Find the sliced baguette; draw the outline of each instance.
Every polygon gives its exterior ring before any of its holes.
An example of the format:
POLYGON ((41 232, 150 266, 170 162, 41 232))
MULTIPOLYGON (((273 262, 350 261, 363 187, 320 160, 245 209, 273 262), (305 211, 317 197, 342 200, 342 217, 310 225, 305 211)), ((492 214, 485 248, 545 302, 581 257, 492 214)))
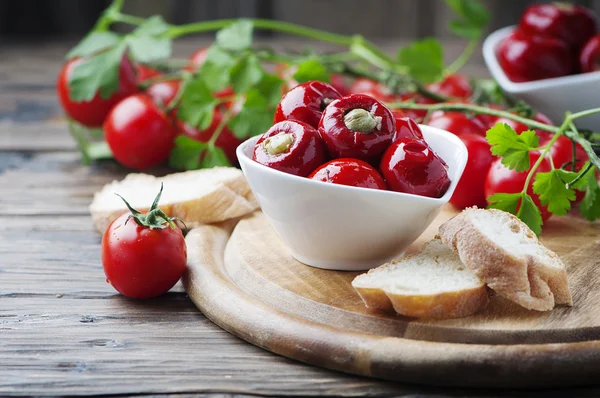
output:
POLYGON ((90 210, 95 227, 102 234, 111 222, 117 217, 127 211, 122 199, 115 195, 115 192, 126 198, 133 207, 141 211, 146 211, 159 191, 161 182, 165 185, 159 206, 169 216, 180 218, 189 228, 204 224, 218 222, 245 215, 257 209, 258 205, 242 172, 238 169, 230 167, 217 167, 210 169, 204 169, 172 174, 159 178, 145 174, 129 174, 121 181, 114 181, 104 186, 100 191, 96 193, 90 206, 90 210))
POLYGON ((389 311, 393 309, 398 313, 409 317, 442 318, 465 317, 485 308, 489 301, 488 292, 484 283, 462 264, 458 256, 437 238, 424 245, 420 252, 389 263, 358 276, 353 280, 352 285, 368 307, 389 311))
POLYGON ((568 285, 566 269, 559 257, 540 243, 536 235, 521 220, 509 213, 498 210, 488 210, 472 208, 465 210, 455 217, 442 225, 439 230, 442 241, 457 252, 462 262, 490 287, 501 295, 528 309, 542 311, 550 310, 557 304, 572 305, 572 298, 568 285))

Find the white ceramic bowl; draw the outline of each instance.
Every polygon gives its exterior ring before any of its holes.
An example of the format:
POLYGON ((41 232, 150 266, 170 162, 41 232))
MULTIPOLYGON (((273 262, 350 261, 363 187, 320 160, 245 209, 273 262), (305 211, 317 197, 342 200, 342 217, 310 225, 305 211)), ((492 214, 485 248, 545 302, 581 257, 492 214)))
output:
MULTIPOLYGON (((600 106, 600 72, 573 75, 556 78, 521 83, 511 82, 498 63, 496 52, 500 42, 510 34, 516 27, 510 26, 496 31, 489 35, 483 43, 483 55, 488 68, 493 77, 499 84, 503 90, 511 95, 528 103, 535 109, 545 114, 555 123, 561 122, 566 111, 576 112, 600 106)), ((579 119, 576 124, 581 127, 597 130, 600 123, 600 113, 579 119)))
POLYGON ((467 150, 462 141, 453 134, 436 128, 420 125, 424 137, 432 149, 448 164, 451 184, 442 198, 431 198, 401 193, 330 184, 292 175, 269 168, 252 160, 253 148, 259 137, 250 138, 237 148, 237 157, 250 186, 264 213, 289 249, 292 256, 301 262, 319 268, 338 270, 364 270, 378 266, 402 253, 430 224, 449 200, 464 169, 468 157, 467 150))

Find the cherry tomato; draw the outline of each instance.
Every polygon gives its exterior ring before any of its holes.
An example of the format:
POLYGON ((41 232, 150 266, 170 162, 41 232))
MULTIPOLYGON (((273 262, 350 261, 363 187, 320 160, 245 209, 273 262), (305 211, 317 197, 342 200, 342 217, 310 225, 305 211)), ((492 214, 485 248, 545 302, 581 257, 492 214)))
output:
POLYGON ((145 65, 141 64, 136 64, 137 79, 140 83, 152 78, 157 77, 162 75, 163 74, 159 71, 155 69, 145 65))
MULTIPOLYGON (((501 163, 501 159, 497 159, 492 164, 485 180, 485 196, 488 197, 497 193, 517 193, 522 191, 529 171, 519 172, 508 169, 501 163)), ((541 205, 538 195, 534 194, 532 186, 535 178, 532 178, 528 187, 527 192, 532 198, 535 204, 540 208, 542 220, 545 221, 550 218, 551 214, 546 207, 541 205)), ((550 162, 544 158, 536 172, 547 172, 551 170, 550 162)), ((540 157, 540 153, 530 152, 530 164, 533 165, 540 157)))
POLYGON ((171 102, 176 96, 179 90, 180 86, 180 80, 169 80, 155 83, 149 86, 146 90, 146 94, 150 96, 154 103, 160 107, 164 107, 169 106, 171 102))
POLYGON ((466 114, 461 112, 456 112, 434 111, 427 125, 448 131, 456 135, 460 136, 464 134, 472 134, 481 136, 485 136, 486 132, 486 126, 484 126, 480 119, 470 117, 466 114))
MULTIPOLYGON (((176 121, 176 125, 180 133, 200 142, 208 142, 222 121, 223 115, 221 108, 216 107, 213 114, 213 119, 209 127, 202 131, 179 120, 176 121)), ((238 162, 236 154, 236 148, 244 141, 237 138, 229 128, 226 125, 221 131, 215 142, 215 145, 223 150, 231 164, 236 165, 238 162)))
POLYGON ((186 244, 181 230, 175 226, 151 227, 138 224, 130 213, 125 213, 113 221, 103 235, 102 244, 102 263, 107 280, 117 291, 126 296, 139 299, 156 297, 165 293, 175 285, 185 271, 187 259, 186 244))
POLYGON ((367 163, 357 159, 347 158, 340 158, 328 162, 322 165, 313 172, 308 178, 330 183, 366 188, 386 190, 387 187, 383 178, 376 169, 367 163))
POLYGON ((433 152, 424 141, 411 138, 399 138, 387 149, 382 158, 380 166, 380 170, 389 188, 395 191, 436 198, 442 197, 450 185, 450 180, 447 173, 447 164, 433 152))
MULTIPOLYGON (((417 104, 434 104, 437 102, 429 97, 425 97, 419 94, 409 93, 400 96, 397 100, 404 101, 413 101, 417 104)), ((403 109, 404 113, 413 120, 418 123, 422 123, 428 112, 427 110, 421 110, 403 109)), ((382 99, 385 101, 387 99, 382 99)))
POLYGON ((506 38, 500 43, 497 55, 499 63, 509 79, 514 82, 525 82, 570 75, 573 71, 573 64, 569 47, 564 42, 559 39, 549 37, 535 36, 527 36, 518 30, 515 30, 511 35, 506 38))
POLYGON ((116 160, 125 166, 136 169, 143 169, 155 166, 167 160, 174 143, 175 131, 171 122, 167 115, 155 105, 149 97, 141 94, 137 94, 126 98, 115 106, 109 114, 104 124, 104 130, 105 138, 116 160))
POLYGON ((459 137, 468 149, 468 160, 462 176, 450 200, 450 202, 458 209, 462 209, 473 206, 484 208, 487 204, 484 188, 487 174, 495 157, 490 153, 490 146, 483 136, 471 134, 464 134, 459 137))
POLYGON ((277 170, 296 175, 306 177, 326 160, 326 152, 323 142, 316 129, 306 123, 294 120, 287 120, 275 124, 259 138, 254 148, 253 159, 257 162, 277 170))
POLYGON ((377 162, 380 156, 394 140, 396 133, 396 122, 390 110, 374 98, 366 95, 357 94, 352 95, 335 100, 325 108, 323 115, 319 123, 319 132, 332 158, 348 157, 355 158, 369 162, 377 162))
POLYGON ((348 89, 348 94, 366 94, 371 95, 378 99, 382 100, 389 97, 391 93, 387 87, 377 81, 365 78, 357 78, 350 86, 348 89))
POLYGON ((586 43, 588 39, 596 33, 596 19, 591 11, 586 8, 564 2, 557 2, 548 4, 536 4, 528 6, 523 14, 519 23, 519 29, 529 36, 537 36, 552 37, 563 41, 577 51, 586 43))
POLYGON ((579 55, 579 67, 581 72, 585 73, 600 70, 600 33, 590 38, 581 51, 579 55))
POLYGON ((184 69, 193 72, 199 69, 204 63, 208 54, 208 48, 200 48, 192 54, 189 58, 190 63, 182 69, 184 69))
POLYGON ((469 81, 466 76, 458 74, 452 74, 447 76, 440 82, 434 83, 427 86, 427 89, 432 92, 449 97, 466 98, 472 95, 472 89, 469 81))
POLYGON ((331 79, 330 84, 343 96, 345 96, 349 94, 347 86, 343 75, 334 73, 331 74, 331 79))
POLYGON ((57 91, 60 102, 67 115, 76 121, 88 127, 97 127, 101 126, 112 108, 121 100, 129 95, 138 91, 136 75, 133 65, 127 56, 124 55, 119 67, 119 86, 117 91, 108 98, 102 98, 98 92, 90 101, 76 102, 72 100, 70 96, 69 81, 76 66, 82 63, 85 59, 81 58, 71 59, 64 64, 59 74, 57 82, 57 91))
POLYGON ((407 117, 397 117, 394 114, 396 122, 396 135, 395 139, 403 138, 407 138, 424 139, 420 128, 411 118, 407 117))
POLYGON ((296 86, 283 96, 276 109, 274 119, 274 124, 286 120, 296 120, 304 122, 316 128, 318 127, 323 111, 332 101, 341 97, 341 94, 329 84, 317 81, 311 81, 296 86))

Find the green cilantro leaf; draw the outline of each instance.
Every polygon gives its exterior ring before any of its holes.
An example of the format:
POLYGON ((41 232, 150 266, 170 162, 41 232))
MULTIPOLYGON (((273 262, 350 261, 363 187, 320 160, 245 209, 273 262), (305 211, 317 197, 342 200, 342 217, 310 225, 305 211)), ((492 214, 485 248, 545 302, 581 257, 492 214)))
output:
POLYGON ((183 121, 202 130, 208 128, 212 122, 214 109, 218 102, 213 96, 209 88, 201 75, 196 79, 189 82, 185 85, 178 108, 178 118, 183 121))
POLYGON ((319 60, 315 59, 309 59, 299 64, 296 72, 294 73, 293 78, 295 80, 299 83, 303 83, 309 81, 317 81, 330 82, 330 74, 327 69, 319 60))
POLYGON ((253 89, 247 92, 244 105, 240 112, 229 121, 228 125, 236 137, 242 139, 266 132, 272 126, 273 122, 274 110, 267 105, 267 100, 257 89, 253 89))
MULTIPOLYGON (((596 178, 595 168, 591 168, 573 187, 575 189, 585 191, 585 195, 581 201, 579 209, 582 216, 589 221, 593 221, 600 218, 600 187, 596 178)), ((582 169, 583 172, 587 167, 587 163, 582 169)))
POLYGON ((522 197, 522 193, 498 193, 486 198, 489 204, 488 208, 493 208, 501 210, 508 212, 512 214, 516 214, 519 203, 522 197))
POLYGON ((80 124, 69 118, 67 118, 68 122, 68 128, 71 135, 74 139, 77 145, 81 155, 82 164, 89 165, 93 160, 110 159, 113 157, 112 153, 108 145, 104 140, 104 135, 101 128, 91 128, 80 124))
POLYGON ((547 206, 549 211, 553 214, 558 215, 566 215, 571 206, 570 202, 575 200, 575 193, 573 189, 567 187, 567 184, 573 180, 577 175, 577 173, 568 171, 561 169, 555 169, 548 172, 539 172, 535 174, 535 181, 533 184, 533 189, 534 193, 538 194, 542 205, 547 206))
POLYGON ((251 46, 252 42, 253 25, 251 21, 245 19, 241 19, 218 32, 216 36, 216 42, 222 49, 233 51, 239 51, 247 49, 251 46))
POLYGON ((409 45, 399 50, 398 55, 398 61, 408 68, 408 73, 416 79, 423 83, 429 83, 440 79, 442 75, 444 66, 443 63, 443 48, 441 44, 438 40, 431 38, 427 38, 422 40, 413 42, 409 45))
POLYGON ((542 220, 540 211, 535 204, 530 196, 525 193, 520 192, 518 193, 498 193, 487 198, 489 204, 488 208, 493 208, 509 212, 509 213, 514 214, 526 224, 527 224, 532 231, 538 235, 541 233, 542 220))
POLYGON ((75 57, 83 57, 91 55, 103 50, 114 46, 119 42, 120 38, 118 34, 108 31, 97 32, 95 31, 91 31, 73 48, 69 52, 66 57, 66 59, 71 59, 75 57))
POLYGON ((168 58, 171 54, 172 48, 172 43, 171 39, 161 36, 168 30, 169 26, 160 16, 153 16, 148 19, 131 33, 125 37, 128 47, 131 52, 133 59, 142 62, 150 62, 155 60, 168 58))
POLYGON ((212 92, 220 91, 229 85, 230 81, 230 68, 234 65, 235 61, 231 55, 215 45, 214 45, 209 48, 204 62, 200 69, 200 74, 212 92))
POLYGON ((519 210, 517 213, 517 217, 523 221, 535 234, 539 236, 542 231, 541 227, 543 222, 541 217, 541 213, 539 209, 534 202, 532 198, 528 194, 524 194, 521 203, 519 210))
POLYGON ((230 71, 230 78, 234 91, 238 93, 243 93, 247 91, 257 84, 262 78, 265 73, 261 64, 257 57, 254 55, 250 54, 239 59, 230 71))
POLYGON ((111 49, 84 60, 76 66, 72 74, 69 82, 70 96, 75 101, 90 101, 96 94, 99 90, 101 98, 108 98, 119 89, 119 66, 125 50, 125 45, 122 43, 111 49))
POLYGON ((180 135, 175 140, 175 146, 170 153, 169 162, 170 167, 181 170, 192 170, 201 168, 201 156, 208 146, 206 143, 200 142, 186 136, 180 135))
POLYGON ((491 154, 502 157, 502 162, 505 166, 518 172, 528 170, 530 166, 530 162, 529 151, 539 145, 539 139, 534 131, 530 130, 525 131, 519 134, 506 123, 500 123, 495 125, 487 131, 486 138, 491 147, 491 154))
POLYGON ((213 145, 208 145, 203 157, 201 164, 201 168, 210 168, 218 166, 231 166, 230 162, 222 149, 213 145))
POLYGON ((282 95, 282 87, 284 80, 279 77, 275 74, 265 73, 260 81, 257 86, 260 93, 266 98, 268 107, 274 107, 280 102, 282 95))
POLYGON ((484 29, 489 22, 490 18, 490 13, 480 1, 476 0, 445 0, 446 3, 454 12, 459 18, 450 22, 450 29, 455 35, 472 40, 476 40, 480 38, 484 29))

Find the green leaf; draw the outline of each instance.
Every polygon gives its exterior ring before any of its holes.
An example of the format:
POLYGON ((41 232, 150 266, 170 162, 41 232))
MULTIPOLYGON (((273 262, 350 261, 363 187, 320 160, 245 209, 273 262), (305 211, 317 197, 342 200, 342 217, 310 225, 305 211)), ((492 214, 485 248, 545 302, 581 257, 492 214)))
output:
POLYGON ((76 66, 72 74, 69 82, 69 86, 71 99, 77 102, 91 100, 100 90, 100 96, 105 99, 109 97, 118 90, 119 84, 119 66, 125 50, 125 46, 122 43, 111 49, 84 60, 76 66))
POLYGON ((476 40, 481 37, 483 30, 489 22, 490 18, 490 13, 482 3, 478 0, 445 0, 446 4, 451 8, 458 17, 459 18, 450 22, 450 29, 455 35, 472 40, 476 40))
POLYGON ((213 118, 214 109, 218 102, 212 95, 210 90, 200 75, 197 79, 189 82, 185 85, 178 108, 178 118, 183 121, 202 130, 208 128, 212 122, 213 118))
POLYGON ((108 159, 112 159, 113 155, 111 149, 105 141, 98 142, 93 142, 89 144, 87 148, 87 152, 89 159, 94 160, 108 159))
POLYGON ((257 86, 259 91, 266 99, 268 107, 274 107, 280 102, 282 95, 282 87, 284 80, 274 74, 265 73, 260 81, 257 86))
POLYGON ((220 166, 231 166, 230 162, 222 149, 213 145, 208 145, 203 157, 201 164, 201 168, 210 168, 220 166))
POLYGON ((309 81, 317 81, 330 82, 330 74, 327 69, 319 60, 315 59, 309 59, 299 64, 296 72, 294 73, 293 78, 295 80, 299 83, 303 83, 309 81))
POLYGON ((519 134, 507 124, 500 123, 493 126, 486 132, 486 138, 491 147, 492 154, 503 157, 501 161, 505 166, 518 172, 528 170, 530 166, 530 162, 529 151, 539 146, 539 139, 534 131, 530 130, 525 131, 519 134))
POLYGON ((561 169, 555 169, 548 172, 539 172, 535 174, 535 181, 533 184, 533 191, 539 196, 541 204, 548 207, 548 210, 553 214, 561 216, 566 215, 571 206, 570 202, 575 200, 576 195, 573 189, 567 187, 567 184, 571 182, 576 177, 578 173, 568 171, 561 169))
MULTIPOLYGON (((595 169, 593 168, 586 173, 581 180, 574 185, 574 188, 585 191, 585 195, 581 202, 579 207, 581 215, 586 219, 590 221, 593 221, 600 218, 600 188, 596 176, 595 169)), ((585 166, 581 169, 584 170, 585 166)))
POLYGON ((214 92, 222 90, 228 86, 230 82, 230 68, 234 65, 235 61, 232 56, 214 44, 209 49, 204 63, 201 67, 199 72, 202 77, 211 91, 214 92))
POLYGON ((218 32, 216 36, 216 42, 222 49, 233 51, 240 51, 249 48, 252 43, 253 24, 250 20, 241 19, 218 32))
POLYGON ((118 34, 108 31, 99 32, 91 31, 73 48, 69 52, 66 57, 66 59, 71 59, 75 57, 83 57, 88 56, 100 51, 114 46, 119 42, 120 38, 118 34))
POLYGON ((512 214, 516 214, 519 202, 522 197, 522 193, 498 193, 486 198, 489 204, 488 208, 493 208, 501 210, 508 212, 512 214))
POLYGON ((228 126, 237 138, 242 139, 252 136, 264 133, 273 125, 274 109, 267 106, 267 100, 257 89, 252 89, 246 95, 246 99, 240 112, 229 121, 228 126))
POLYGON ((201 156, 203 152, 205 152, 208 147, 207 143, 200 142, 186 136, 180 135, 175 140, 175 146, 170 153, 169 162, 170 167, 181 170, 192 170, 201 168, 201 156))
POLYGON ((407 73, 423 83, 429 83, 440 79, 442 75, 444 66, 443 63, 443 48, 441 44, 438 40, 431 38, 427 38, 422 40, 413 42, 409 45, 399 50, 398 55, 398 61, 409 69, 407 73))
POLYGON ((81 155, 82 164, 89 165, 93 160, 110 159, 113 157, 112 153, 108 145, 103 139, 103 131, 99 128, 90 128, 74 121, 68 117, 68 128, 71 135, 76 142, 81 155))
POLYGON ((524 194, 521 203, 521 205, 517 214, 517 217, 523 221, 535 234, 539 236, 542 231, 542 222, 541 213, 539 209, 528 194, 524 194))
POLYGON ((541 233, 542 220, 540 211, 535 204, 529 195, 525 193, 520 192, 518 193, 499 193, 486 198, 489 204, 488 208, 493 208, 505 211, 514 214, 526 224, 538 235, 541 233))
POLYGON ((230 70, 230 78, 234 91, 238 93, 243 93, 249 90, 261 80, 264 74, 264 71, 260 62, 255 55, 250 54, 241 58, 230 70))
POLYGON ((160 16, 152 16, 130 34, 126 36, 125 40, 133 58, 137 61, 142 62, 149 62, 167 58, 171 55, 172 49, 172 43, 171 39, 161 36, 168 30, 169 26, 160 16))

